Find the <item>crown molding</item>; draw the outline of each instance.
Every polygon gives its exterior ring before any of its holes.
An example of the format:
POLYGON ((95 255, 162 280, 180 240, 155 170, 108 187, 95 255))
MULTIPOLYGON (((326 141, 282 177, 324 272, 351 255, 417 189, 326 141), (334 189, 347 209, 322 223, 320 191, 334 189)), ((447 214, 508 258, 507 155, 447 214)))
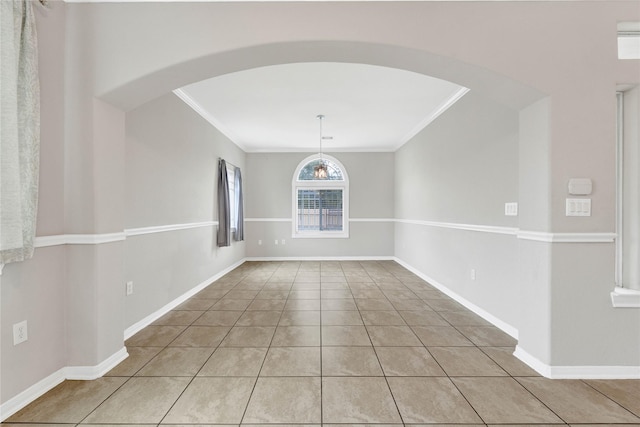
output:
POLYGON ((428 116, 426 117, 407 134, 402 139, 400 143, 394 147, 393 151, 396 151, 409 141, 446 111, 467 93, 471 90, 465 87, 461 87, 454 92, 428 116))
MULTIPOLYGON (((227 128, 191 97, 189 94, 182 89, 176 89, 172 92, 209 123, 243 151, 248 153, 247 147, 239 141, 239 139, 227 128)), ((142 2, 147 0, 138 0, 142 2)))

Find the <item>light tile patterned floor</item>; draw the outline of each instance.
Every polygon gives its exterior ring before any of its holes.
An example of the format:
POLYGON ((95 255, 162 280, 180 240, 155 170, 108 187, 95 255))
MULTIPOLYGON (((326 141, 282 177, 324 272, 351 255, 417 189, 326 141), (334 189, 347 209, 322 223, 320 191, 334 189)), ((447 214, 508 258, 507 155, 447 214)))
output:
POLYGON ((354 424, 398 425, 445 424, 485 425, 498 424, 640 424, 640 380, 605 381, 549 380, 541 377, 513 356, 514 340, 394 262, 246 262, 125 342, 131 357, 97 381, 66 381, 6 421, 23 426, 28 423, 149 425, 166 424, 252 425, 259 424, 337 425, 354 424))

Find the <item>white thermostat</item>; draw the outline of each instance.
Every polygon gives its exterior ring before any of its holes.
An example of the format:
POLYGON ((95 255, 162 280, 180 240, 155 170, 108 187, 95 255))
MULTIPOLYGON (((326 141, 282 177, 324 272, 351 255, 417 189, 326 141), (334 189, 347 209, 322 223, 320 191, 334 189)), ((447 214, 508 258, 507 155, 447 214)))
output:
POLYGON ((592 192, 592 183, 591 179, 587 178, 573 178, 569 180, 568 186, 568 190, 570 195, 590 195, 592 192))

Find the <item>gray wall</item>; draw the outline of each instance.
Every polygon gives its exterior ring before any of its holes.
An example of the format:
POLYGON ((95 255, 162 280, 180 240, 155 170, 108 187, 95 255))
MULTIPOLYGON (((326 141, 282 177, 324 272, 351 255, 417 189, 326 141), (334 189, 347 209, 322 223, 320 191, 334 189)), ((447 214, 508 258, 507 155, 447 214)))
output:
POLYGON ((329 153, 343 164, 349 177, 349 215, 351 219, 349 238, 323 239, 292 238, 292 179, 297 166, 312 153, 248 153, 247 158, 247 170, 243 174, 245 181, 245 217, 251 220, 246 223, 247 258, 276 257, 393 257, 394 222, 388 220, 393 218, 394 180, 394 153, 329 153), (384 221, 357 221, 358 219, 380 220, 384 221), (258 240, 262 240, 262 245, 258 245, 258 240), (276 219, 289 221, 272 221, 276 219), (276 238, 280 244, 275 245, 276 238))
MULTIPOLYGON (((509 219, 498 216, 496 205, 518 196, 521 208, 520 229, 550 233, 611 233, 614 225, 615 104, 613 91, 617 83, 640 84, 637 61, 618 61, 615 54, 616 22, 640 20, 640 11, 634 1, 595 1, 591 2, 434 2, 132 3, 50 3, 51 9, 39 11, 38 23, 44 103, 39 235, 122 233, 126 226, 145 227, 152 220, 173 222, 192 218, 189 213, 127 218, 125 187, 126 154, 125 113, 182 85, 224 73, 259 66, 302 61, 346 61, 396 67, 454 81, 523 112, 520 139, 519 194, 481 177, 473 186, 497 188, 496 195, 488 194, 486 207, 471 206, 462 212, 468 201, 441 199, 443 210, 407 201, 407 195, 395 194, 400 219, 420 216, 419 220, 483 221, 509 227, 509 219), (569 177, 591 177, 595 184, 592 217, 576 219, 564 217, 566 182, 569 177), (528 162, 524 153, 532 153, 540 163, 528 162), (542 105, 525 108, 544 97, 542 105), (540 149, 532 146, 540 135, 540 149)), ((101 245, 62 245, 38 249, 33 260, 5 267, 1 280, 2 403, 66 365, 77 364, 94 365, 122 347, 121 333, 132 299, 126 301, 121 290, 131 268, 123 266, 127 249, 122 241, 101 245), (31 340, 15 348, 11 344, 11 324, 27 318, 31 340), (83 330, 69 327, 75 320, 88 327, 83 330)), ((612 243, 567 245, 523 240, 518 244, 518 264, 514 287, 520 287, 523 315, 518 322, 496 291, 509 279, 496 278, 496 285, 481 283, 486 274, 495 275, 496 263, 482 259, 473 261, 473 244, 456 244, 449 232, 442 235, 463 273, 471 264, 478 266, 478 295, 460 285, 456 290, 510 324, 519 323, 522 348, 543 363, 560 365, 637 366, 640 359, 638 340, 638 310, 611 309, 607 291, 613 288, 612 243), (484 294, 494 294, 499 305, 491 307, 484 294)), ((416 246, 405 229, 414 224, 398 223, 394 254, 444 282, 456 276, 452 266, 428 266, 420 257, 429 245, 412 252, 402 245, 416 246)), ((486 233, 475 245, 496 250, 496 257, 513 254, 501 236, 486 233)), ((397 155, 396 173, 429 174, 406 167, 408 150, 421 151, 410 144, 397 155)), ((130 306, 128 324, 163 301, 140 310, 130 306)), ((465 192, 461 180, 441 170, 441 176, 465 192)), ((155 256, 143 247, 134 252, 155 256)), ((476 202, 479 193, 464 193, 476 202)), ((395 186, 405 188, 406 175, 395 186)), ((430 189, 435 182, 419 181, 430 189)), ((477 166, 464 158, 471 171, 477 166)), ((205 248, 201 258, 213 256, 205 248)), ((495 172, 506 173, 505 164, 495 172)), ((260 255, 246 247, 246 254, 260 255)))
POLYGON ((395 239, 395 255, 401 260, 469 301, 515 329, 518 323, 518 288, 512 285, 516 282, 517 260, 517 240, 515 235, 454 229, 449 224, 511 228, 517 227, 517 217, 505 217, 504 202, 518 202, 518 112, 481 97, 471 91, 429 126, 396 152, 395 167, 396 182, 395 213, 397 220, 395 239), (471 280, 471 268, 476 270, 476 280, 471 280), (427 225, 419 221, 438 224, 427 225))
MULTIPOLYGON (((216 199, 218 158, 221 157, 244 170, 245 166, 244 153, 175 95, 170 93, 127 113, 126 120, 126 229, 217 221, 216 199)), ((218 248, 216 244, 216 226, 204 226, 195 228, 129 236, 125 244, 125 279, 134 282, 134 294, 126 298, 126 327, 129 327, 228 267, 244 258, 245 242, 232 242, 232 247, 218 248)))
MULTIPOLYGON (((65 283, 66 267, 65 245, 37 248, 32 259, 24 262, 6 265, 0 276, 0 323, 2 327, 0 337, 0 404, 38 381, 65 366, 67 361, 66 350, 67 346, 65 320, 67 301, 65 283), (13 347, 12 325, 27 319, 29 341, 13 347)), ((64 53, 65 19, 64 8, 55 4, 49 9, 37 8, 36 18, 39 33, 46 35, 38 37, 41 95, 41 145, 40 178, 37 236, 59 235, 64 233, 64 92, 64 53)))

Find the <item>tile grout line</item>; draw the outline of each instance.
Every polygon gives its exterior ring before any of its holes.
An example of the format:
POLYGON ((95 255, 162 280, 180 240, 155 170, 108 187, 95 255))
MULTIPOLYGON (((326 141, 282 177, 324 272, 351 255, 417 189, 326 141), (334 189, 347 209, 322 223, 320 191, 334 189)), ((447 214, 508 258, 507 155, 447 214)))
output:
MULTIPOLYGON (((450 382, 473 410, 481 421, 486 425, 488 424, 472 404, 454 381, 450 375, 444 368, 425 344, 425 348, 427 351, 440 367, 443 371, 450 382)), ((484 354, 485 354, 472 340, 448 320, 444 316, 440 315, 440 312, 434 309, 434 312, 441 318, 451 327, 459 333, 473 344, 473 346, 469 346, 469 348, 475 348, 479 350, 484 354)), ((508 375, 510 375, 507 371, 501 367, 498 363, 494 361, 499 368, 508 375)), ((424 298, 419 298, 423 301, 433 309, 424 298)), ((493 379, 493 376, 489 377, 493 379)))
MULTIPOLYGON (((158 424, 159 427, 180 399, 195 380, 198 374, 203 368, 220 346, 224 340, 229 334, 242 315, 241 314, 235 322, 233 326, 231 326, 225 335, 220 341, 209 356, 191 379, 184 388, 175 400, 172 405, 168 408, 166 412, 162 417, 158 424)), ((249 275, 248 273, 223 295, 218 301, 222 300, 225 296, 229 294, 237 285, 241 283, 243 279, 249 275)), ((166 348, 170 347, 171 342, 173 342, 188 329, 188 327, 165 347, 166 348)), ((216 302, 206 311, 208 311, 218 302, 216 302)), ((246 312, 246 307, 243 313, 246 312)))
MULTIPOLYGON (((238 425, 242 425, 252 398, 259 379, 265 363, 272 347, 272 344, 279 326, 280 320, 284 312, 284 306, 283 307, 279 319, 269 343, 266 352, 259 369, 253 386, 248 398, 243 412, 238 425)), ((295 277, 289 289, 290 294, 294 282, 295 284, 295 277)), ((265 285, 273 276, 273 272, 270 277, 265 281, 265 285)), ((280 262, 278 266, 282 266, 282 262, 280 262)), ((273 270, 276 271, 277 269, 273 270)))
MULTIPOLYGON (((168 342, 165 346, 161 347, 161 350, 152 357, 146 362, 138 369, 129 376, 127 376, 125 381, 103 400, 92 410, 84 417, 77 423, 79 425, 98 409, 101 406, 118 391, 120 390, 128 383, 143 369, 163 351, 169 347, 171 343, 186 331, 201 315, 195 319, 190 324, 186 326, 184 330, 179 333, 174 339, 168 342)), ((166 416, 166 413, 158 424, 159 425, 166 416)), ((158 346, 138 346, 141 347, 160 347, 158 346)), ((176 402, 182 394, 182 392, 176 401, 176 402)), ((185 388, 185 391, 188 386, 188 384, 185 388)), ((155 325, 158 326, 164 326, 162 325, 155 325)), ((135 345, 130 347, 136 347, 135 345)), ((115 376, 116 379, 119 376, 115 376)), ((206 310, 202 313, 206 312, 206 310)))
POLYGON ((559 418, 562 422, 570 426, 569 422, 568 422, 551 408, 523 384, 519 381, 518 382, 518 377, 509 376, 514 380, 514 381, 528 393, 535 399, 538 401, 553 414, 559 418))
MULTIPOLYGON (((419 339, 422 344, 427 352, 428 352, 444 373, 449 381, 463 398, 482 422, 487 425, 486 421, 481 416, 476 409, 462 392, 451 378, 449 374, 433 355, 423 341, 419 339)), ((429 306, 429 304, 421 298, 419 299, 424 302, 429 306)), ((443 320, 448 323, 452 326, 446 319, 443 320)), ((411 329, 415 335, 415 330, 414 332, 412 327, 411 329)))
MULTIPOLYGON (((453 325, 450 321, 443 317, 444 320, 459 333, 472 343, 474 345, 467 348, 475 348, 488 357, 507 375, 499 377, 493 376, 472 376, 475 378, 511 378, 520 386, 524 389, 552 413, 558 417, 559 419, 567 424, 564 420, 536 396, 527 389, 512 375, 496 361, 483 351, 481 347, 462 331, 457 327, 462 325, 453 325)), ((446 372, 442 366, 441 367, 451 382, 454 386, 480 418, 484 422, 488 425, 482 417, 453 380, 451 376, 446 372)), ((434 360, 440 365, 440 364, 434 356, 434 360)), ((431 354, 430 350, 425 346, 429 352, 431 354)))
POLYGON ((581 379, 580 381, 591 388, 611 401, 630 413, 632 415, 638 418, 638 422, 640 422, 640 416, 636 414, 620 403, 615 400, 611 397, 592 385, 588 382, 590 380, 583 380, 581 379))
MULTIPOLYGON (((379 358, 377 351, 370 334, 369 331, 364 323, 360 309, 356 303, 356 308, 360 316, 363 321, 364 328, 371 343, 372 348, 377 361, 379 365, 384 379, 390 394, 392 398, 397 412, 399 417, 402 424, 405 425, 404 419, 400 410, 395 396, 392 390, 382 364, 379 358)), ((387 301, 395 308, 384 292, 379 288, 378 284, 375 279, 369 276, 374 282, 376 286, 382 293, 387 301)))
MULTIPOLYGON (((231 288, 225 289, 219 289, 225 291, 220 298, 217 298, 214 304, 208 309, 204 311, 187 325, 174 325, 184 327, 174 338, 169 340, 167 344, 159 346, 130 346, 132 347, 149 348, 156 347, 161 349, 145 362, 146 356, 141 360, 142 364, 140 368, 136 369, 131 375, 115 375, 108 378, 120 378, 124 377, 124 382, 96 405, 81 421, 72 423, 77 426, 88 418, 124 387, 128 384, 135 378, 146 378, 135 376, 139 373, 161 354, 161 353, 169 348, 179 348, 184 346, 177 346, 171 347, 171 344, 177 340, 191 328, 199 326, 208 326, 206 325, 194 325, 200 318, 210 311, 213 306, 225 298, 228 294, 234 290, 243 290, 252 291, 256 289, 235 289, 239 286, 242 286, 244 280, 253 274, 262 272, 260 265, 256 265, 247 270, 238 280, 234 282, 235 278, 228 283, 234 283, 231 288)), ((431 310, 437 315, 448 325, 463 336, 471 341, 471 346, 434 346, 437 347, 452 347, 475 348, 480 350, 482 354, 498 366, 506 373, 506 376, 482 375, 474 375, 468 378, 509 378, 514 381, 532 397, 564 423, 568 424, 557 414, 521 382, 526 378, 538 378, 538 376, 514 376, 511 372, 504 368, 502 364, 498 362, 500 355, 496 353, 493 357, 485 351, 493 347, 509 347, 507 346, 481 346, 470 340, 469 336, 458 328, 468 326, 464 324, 455 325, 441 315, 441 311, 431 310)), ((241 313, 227 332, 220 340, 216 346, 212 346, 213 350, 197 371, 186 384, 183 390, 171 405, 159 422, 154 424, 160 425, 165 419, 197 377, 204 367, 221 347, 222 342, 228 337, 232 329, 237 327, 237 324, 245 313, 253 311, 248 309, 252 303, 256 301, 260 292, 264 291, 268 282, 274 278, 278 271, 286 263, 280 263, 278 268, 272 269, 265 269, 265 273, 270 272, 269 278, 265 278, 260 288, 241 313)), ((355 303, 355 307, 366 332, 382 373, 403 425, 409 425, 411 424, 405 423, 392 390, 391 389, 388 378, 383 368, 375 346, 373 344, 372 337, 362 316, 362 312, 359 305, 355 302, 356 298, 353 294, 353 290, 348 280, 346 280, 346 285, 355 303)), ((239 424, 235 426, 241 425, 247 412, 248 407, 261 374, 266 362, 267 357, 274 341, 276 334, 285 312, 284 307, 282 309, 267 349, 246 404, 239 424)), ((418 338, 422 346, 433 359, 443 372, 445 376, 429 375, 411 375, 406 377, 424 378, 422 377, 446 377, 454 386, 458 392, 467 402, 475 412, 483 423, 486 423, 475 408, 458 387, 452 379, 464 378, 466 376, 452 376, 447 373, 422 340, 418 338)), ((375 275, 377 271, 365 268, 362 262, 358 263, 363 269, 367 276, 375 286, 378 291, 382 292, 385 300, 391 303, 393 309, 405 323, 414 335, 418 336, 413 329, 416 325, 409 325, 386 293, 378 285, 378 281, 384 282, 384 277, 376 279, 372 279, 371 272, 375 275)), ((323 402, 323 382, 324 374, 322 362, 323 362, 322 355, 323 351, 322 328, 323 312, 321 304, 319 312, 320 324, 319 326, 320 330, 320 425, 324 425, 323 402)), ((388 269, 386 265, 381 269, 390 274, 413 293, 417 297, 416 299, 422 301, 432 308, 427 302, 431 300, 428 294, 416 294, 419 289, 416 284, 409 282, 409 287, 402 279, 402 272, 388 269)), ((618 402, 607 394, 585 380, 578 380, 584 385, 600 394, 627 412, 640 419, 636 414, 618 402)), ((320 294, 319 303, 322 304, 323 289, 322 274, 322 269, 320 271, 320 294)), ((338 264, 343 275, 346 279, 345 264, 341 262, 338 264)), ((290 286, 285 302, 289 300, 289 296, 295 284, 295 276, 293 282, 290 286)), ((200 309, 196 310, 178 310, 177 308, 171 311, 200 311, 200 309)), ((300 272, 301 264, 298 264, 296 275, 300 272)), ((342 283, 330 281, 326 284, 328 285, 342 283)), ((308 375, 294 376, 300 378, 309 378, 308 375)), ((390 293, 395 291, 392 287, 387 289, 390 293)), ((337 323, 351 323, 348 321, 341 321, 337 323)), ((277 376, 283 378, 292 378, 289 376, 277 376)), ((329 287, 326 291, 332 291, 333 287, 329 287)), ((376 263, 377 266, 381 266, 385 263, 376 263)), ((230 285, 225 283, 221 288, 223 288, 230 285)), ((173 326, 172 325, 154 325, 152 326, 173 326)), ((346 423, 337 422, 336 424, 346 425, 346 423)), ((360 377, 356 375, 352 376, 348 375, 347 378, 352 377, 360 377)), ((447 312, 451 311, 454 312, 458 310, 443 310, 447 312)), ((266 427, 269 423, 260 423, 266 427)), ((482 335, 478 342, 483 342, 482 335)), ((163 376, 170 379, 173 376, 163 376)), ((367 423, 374 425, 382 423, 367 423)), ((213 285, 216 282, 212 282, 209 286, 213 285)), ((250 287, 252 283, 246 283, 250 287)), ((246 326, 257 326, 250 324, 246 326)), ((260 285, 258 281, 254 283, 260 285)), ((470 326, 480 326, 471 324, 470 326)), ((188 376, 183 376, 183 378, 188 378, 188 376)), ((322 262, 319 266, 322 268, 322 262)), ((394 294, 394 301, 398 301, 396 300, 394 294)), ((236 312, 241 310, 232 310, 236 312)), ((377 325, 368 325, 372 327, 377 325)), ((26 422, 17 422, 24 424, 26 422)), ((457 324, 459 322, 454 319, 457 324)), ((275 288, 273 290, 280 290, 275 288)), ((409 299, 414 300, 414 298, 409 299)), ((257 323, 262 324, 262 322, 257 323)), ((85 425, 90 426, 90 424, 85 425)))

